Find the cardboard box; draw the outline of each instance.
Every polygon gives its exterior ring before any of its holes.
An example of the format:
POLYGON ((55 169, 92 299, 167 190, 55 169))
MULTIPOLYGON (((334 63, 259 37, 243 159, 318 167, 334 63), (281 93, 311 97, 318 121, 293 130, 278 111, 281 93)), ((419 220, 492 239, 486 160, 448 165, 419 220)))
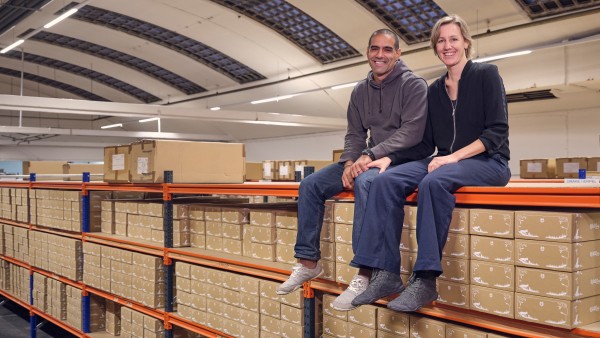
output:
POLYGON ((472 260, 471 263, 470 275, 471 275, 470 281, 472 285, 475 285, 500 289, 511 291, 514 291, 515 283, 515 267, 511 264, 502 264, 485 261, 472 260))
POLYGON ((129 168, 131 159, 130 154, 130 145, 120 145, 116 146, 104 147, 104 164, 103 166, 104 182, 129 183, 129 168))
POLYGON ((470 309, 509 318, 514 318, 514 292, 471 285, 470 289, 471 293, 470 298, 470 309))
POLYGON ((354 203, 348 202, 336 202, 334 205, 334 223, 352 224, 354 217, 354 203))
POLYGON ((437 281, 438 298, 435 303, 440 303, 454 306, 462 308, 469 309, 470 304, 469 299, 470 294, 469 290, 469 285, 456 283, 451 282, 437 278, 436 283, 437 281))
POLYGON ((401 251, 412 252, 416 253, 418 249, 418 247, 416 235, 416 230, 408 228, 403 228, 401 234, 401 241, 399 247, 401 251))
POLYGON ((448 231, 456 233, 469 234, 470 232, 469 226, 470 214, 471 209, 465 208, 454 208, 452 215, 451 222, 448 231))
POLYGON ((338 163, 344 150, 342 149, 334 149, 332 153, 332 159, 333 163, 338 163))
MULTIPOLYGON (((378 307, 371 305, 363 305, 352 310, 348 311, 348 322, 365 327, 372 330, 376 330, 377 326, 377 311, 378 307)), ((359 335, 355 337, 360 337, 359 335)))
POLYGON ((589 157, 587 160, 588 165, 587 166, 587 171, 600 172, 600 157, 589 157))
POLYGON ((549 270, 516 267, 516 280, 515 291, 521 293, 568 300, 574 300, 594 296, 600 294, 600 268, 596 268, 572 272, 564 272, 549 270))
POLYGON ((347 224, 335 223, 335 241, 336 243, 347 244, 352 244, 352 235, 353 229, 351 224, 347 224))
POLYGON ((470 209, 470 219, 469 223, 470 227, 470 234, 477 235, 507 238, 514 238, 514 211, 483 209, 470 209))
POLYGON ((258 162, 245 162, 246 181, 258 181, 262 179, 263 178, 263 174, 262 170, 263 168, 262 163, 258 162))
POLYGON ((32 173, 39 174, 63 174, 63 165, 67 163, 64 161, 25 161, 22 163, 23 169, 23 175, 28 175, 32 173))
POLYGON ((478 236, 471 235, 471 250, 470 254, 472 259, 488 261, 507 264, 513 264, 515 260, 515 241, 511 239, 504 239, 492 237, 478 236))
POLYGON ((340 319, 328 316, 323 316, 323 332, 330 335, 334 337, 348 337, 348 323, 340 319))
POLYGON ((575 213, 567 212, 524 211, 517 211, 515 214, 515 237, 519 238, 546 241, 569 242, 578 242, 595 240, 600 239, 600 212, 579 212, 575 213))
MULTIPOLYGON (((341 263, 346 264, 350 264, 351 261, 354 257, 353 248, 352 250, 352 245, 347 244, 335 243, 335 261, 341 263)), ((327 247, 327 244, 333 244, 331 243, 323 242, 322 244, 321 242, 321 247, 327 247)))
POLYGON ((446 338, 484 338, 489 337, 486 332, 472 329, 463 326, 446 323, 446 338))
POLYGON ((129 169, 130 181, 136 183, 164 183, 164 171, 168 170, 173 171, 173 183, 243 183, 245 172, 245 152, 243 144, 235 143, 197 142, 162 140, 144 140, 131 144, 131 159, 129 169), (211 166, 203 165, 202 159, 210 159, 211 166))
POLYGON ((391 310, 384 308, 378 308, 377 315, 377 330, 397 335, 403 337, 409 337, 410 328, 409 315, 405 313, 401 313, 391 310))
POLYGON ((470 249, 469 245, 471 236, 465 234, 459 233, 448 233, 447 241, 442 251, 442 255, 448 257, 461 258, 465 259, 470 257, 470 249))
MULTIPOLYGON (((443 256, 441 262, 443 271, 439 278, 448 281, 458 283, 469 284, 470 277, 469 279, 470 274, 469 266, 470 260, 468 259, 460 259, 443 256)), ((416 254, 413 259, 416 261, 416 254)), ((402 270, 401 273, 405 273, 402 270)))
POLYGON ((350 265, 340 263, 336 263, 336 281, 340 283, 346 284, 350 284, 351 281, 354 276, 354 275, 358 273, 358 268, 351 267, 350 265))
POLYGON ((525 159, 520 161, 520 178, 527 179, 552 179, 556 178, 556 159, 552 158, 547 159, 525 159))
POLYGON ((515 296, 515 319, 569 329, 593 323, 600 320, 600 312, 597 305, 600 304, 600 295, 572 301, 541 297, 517 293, 515 296))
POLYGON ((579 169, 587 169, 587 158, 581 157, 575 158, 556 158, 557 178, 579 178, 579 169))
POLYGON ((416 229, 416 224, 417 206, 408 205, 404 205, 404 213, 403 228, 414 229, 416 229))
POLYGON ((425 317, 410 315, 410 337, 422 337, 433 338, 437 337, 441 338, 445 338, 446 331, 445 322, 439 321, 425 317))
POLYGON ((349 311, 340 311, 336 310, 332 307, 332 303, 335 299, 337 296, 332 295, 328 294, 324 294, 323 297, 323 314, 326 316, 334 317, 343 321, 347 321, 349 311))
POLYGON ((571 272, 600 267, 600 240, 576 243, 564 243, 540 241, 517 239, 515 242, 515 265, 545 269, 571 272))
POLYGON ((68 175, 75 174, 80 175, 77 177, 66 177, 65 180, 70 181, 82 181, 84 172, 87 172, 91 174, 100 174, 98 175, 90 175, 90 181, 100 181, 104 180, 102 175, 104 166, 103 163, 93 164, 71 163, 64 163, 63 166, 63 173, 68 175))

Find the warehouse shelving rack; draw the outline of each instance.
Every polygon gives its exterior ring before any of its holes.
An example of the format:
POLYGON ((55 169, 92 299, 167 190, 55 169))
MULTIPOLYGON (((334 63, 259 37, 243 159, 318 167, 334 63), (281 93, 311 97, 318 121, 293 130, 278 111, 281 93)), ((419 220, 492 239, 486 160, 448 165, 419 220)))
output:
MULTIPOLYGON (((115 236, 89 232, 89 213, 84 212, 82 216, 82 234, 73 234, 28 224, 2 220, 6 223, 25 227, 37 231, 44 231, 80 239, 86 241, 162 257, 166 274, 166 297, 171 300, 166 302, 164 309, 153 309, 134 302, 39 269, 9 257, 2 256, 1 258, 35 272, 57 279, 82 290, 83 333, 44 313, 31 304, 27 304, 1 291, 3 295, 30 310, 32 322, 32 337, 35 337, 35 314, 40 316, 81 337, 93 337, 89 330, 89 293, 94 294, 164 321, 167 338, 173 335, 173 325, 210 337, 227 335, 182 318, 173 313, 173 261, 181 261, 279 281, 285 280, 290 272, 287 268, 257 260, 232 257, 215 256, 209 251, 192 252, 172 247, 172 196, 176 194, 203 194, 298 197, 298 183, 283 183, 277 182, 259 183, 249 182, 241 184, 175 184, 171 183, 143 184, 111 184, 100 182, 89 182, 84 173, 83 182, 9 182, 0 182, 0 187, 39 189, 78 190, 82 192, 83 210, 89 211, 89 191, 131 191, 163 194, 164 226, 166 233, 164 246, 157 246, 115 236)), ((556 181, 537 183, 530 181, 516 181, 505 187, 463 187, 455 193, 457 205, 511 206, 600 209, 600 186, 568 186, 556 181)), ((569 330, 535 324, 442 305, 435 304, 422 308, 419 312, 426 315, 514 336, 533 337, 600 337, 600 330, 580 328, 569 330)), ((314 294, 315 290, 336 294, 343 292, 345 286, 331 281, 319 279, 305 284, 305 324, 304 337, 315 337, 314 294)), ((337 198, 353 198, 352 192, 342 192, 337 198)), ((408 202, 416 202, 416 193, 408 197, 408 202)))

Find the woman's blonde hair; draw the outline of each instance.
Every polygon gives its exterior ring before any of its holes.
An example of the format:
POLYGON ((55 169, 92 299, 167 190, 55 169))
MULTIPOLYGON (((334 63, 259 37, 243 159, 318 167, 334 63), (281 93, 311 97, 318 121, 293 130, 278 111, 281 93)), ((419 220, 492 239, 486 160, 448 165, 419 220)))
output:
POLYGON ((436 23, 432 29, 430 40, 430 44, 432 48, 435 55, 438 56, 436 48, 437 41, 440 35, 439 30, 442 25, 453 23, 459 27, 464 40, 468 42, 468 46, 465 51, 466 57, 469 60, 474 52, 471 34, 470 34, 468 26, 462 18, 455 14, 452 14, 439 19, 436 23))

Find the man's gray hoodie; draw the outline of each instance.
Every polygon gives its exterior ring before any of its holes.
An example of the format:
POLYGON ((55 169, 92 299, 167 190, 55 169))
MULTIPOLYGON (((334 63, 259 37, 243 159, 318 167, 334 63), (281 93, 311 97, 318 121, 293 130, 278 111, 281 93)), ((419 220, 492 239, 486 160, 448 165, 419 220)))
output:
MULTIPOLYGON (((386 76, 380 85, 375 83, 372 71, 368 74, 367 78, 359 82, 353 89, 347 111, 348 128, 345 138, 344 151, 339 162, 344 162, 348 160, 356 161, 361 155, 362 150, 369 146, 377 159, 384 157, 391 153, 401 150, 406 150, 419 143, 422 139, 425 127, 427 115, 427 84, 424 79, 416 75, 399 59, 392 72, 386 76), (368 144, 365 142, 369 136, 368 144)), ((421 159, 407 156, 411 160, 421 159)))

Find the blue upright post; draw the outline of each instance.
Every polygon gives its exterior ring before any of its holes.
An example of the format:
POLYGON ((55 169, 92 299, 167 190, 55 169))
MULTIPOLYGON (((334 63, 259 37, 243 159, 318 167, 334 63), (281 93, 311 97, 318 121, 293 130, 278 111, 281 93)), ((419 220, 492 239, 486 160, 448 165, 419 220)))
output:
MULTIPOLYGON (((90 183, 90 173, 85 171, 82 175, 82 180, 83 184, 81 201, 82 207, 81 217, 82 233, 90 232, 90 201, 89 192, 86 187, 85 183, 90 183)), ((85 333, 91 333, 90 299, 90 295, 84 290, 82 290, 82 331, 85 333)), ((82 268, 85 263, 82 256, 82 268)))
POLYGON ((91 329, 90 320, 91 322, 90 315, 90 297, 88 293, 84 291, 82 295, 82 331, 85 333, 90 333, 91 329))
MULTIPOLYGON (((88 191, 84 185, 82 192, 82 196, 81 200, 82 208, 81 218, 82 232, 90 232, 90 200, 88 191)), ((86 183, 90 183, 90 172, 84 172, 82 176, 82 182, 86 183)))
MULTIPOLYGON (((30 311, 30 337, 32 338, 36 338, 37 328, 37 319, 35 314, 33 312, 31 308, 30 311)), ((30 293, 29 302, 32 307, 34 305, 33 298, 33 292, 34 280, 33 273, 34 272, 30 271, 29 291, 30 293)))
MULTIPOLYGON (((172 195, 166 187, 163 192, 163 217, 164 239, 164 248, 173 248, 173 206, 172 195)), ((173 312, 174 302, 174 264, 168 256, 164 256, 165 285, 165 312, 173 312)), ((165 338, 173 338, 173 330, 170 323, 166 322, 165 325, 165 338)), ((164 171, 164 183, 173 183, 173 171, 164 171)))
POLYGON ((315 325, 316 321, 315 304, 314 291, 307 282, 306 284, 305 282, 304 287, 304 338, 311 338, 315 337, 316 329, 315 325))

